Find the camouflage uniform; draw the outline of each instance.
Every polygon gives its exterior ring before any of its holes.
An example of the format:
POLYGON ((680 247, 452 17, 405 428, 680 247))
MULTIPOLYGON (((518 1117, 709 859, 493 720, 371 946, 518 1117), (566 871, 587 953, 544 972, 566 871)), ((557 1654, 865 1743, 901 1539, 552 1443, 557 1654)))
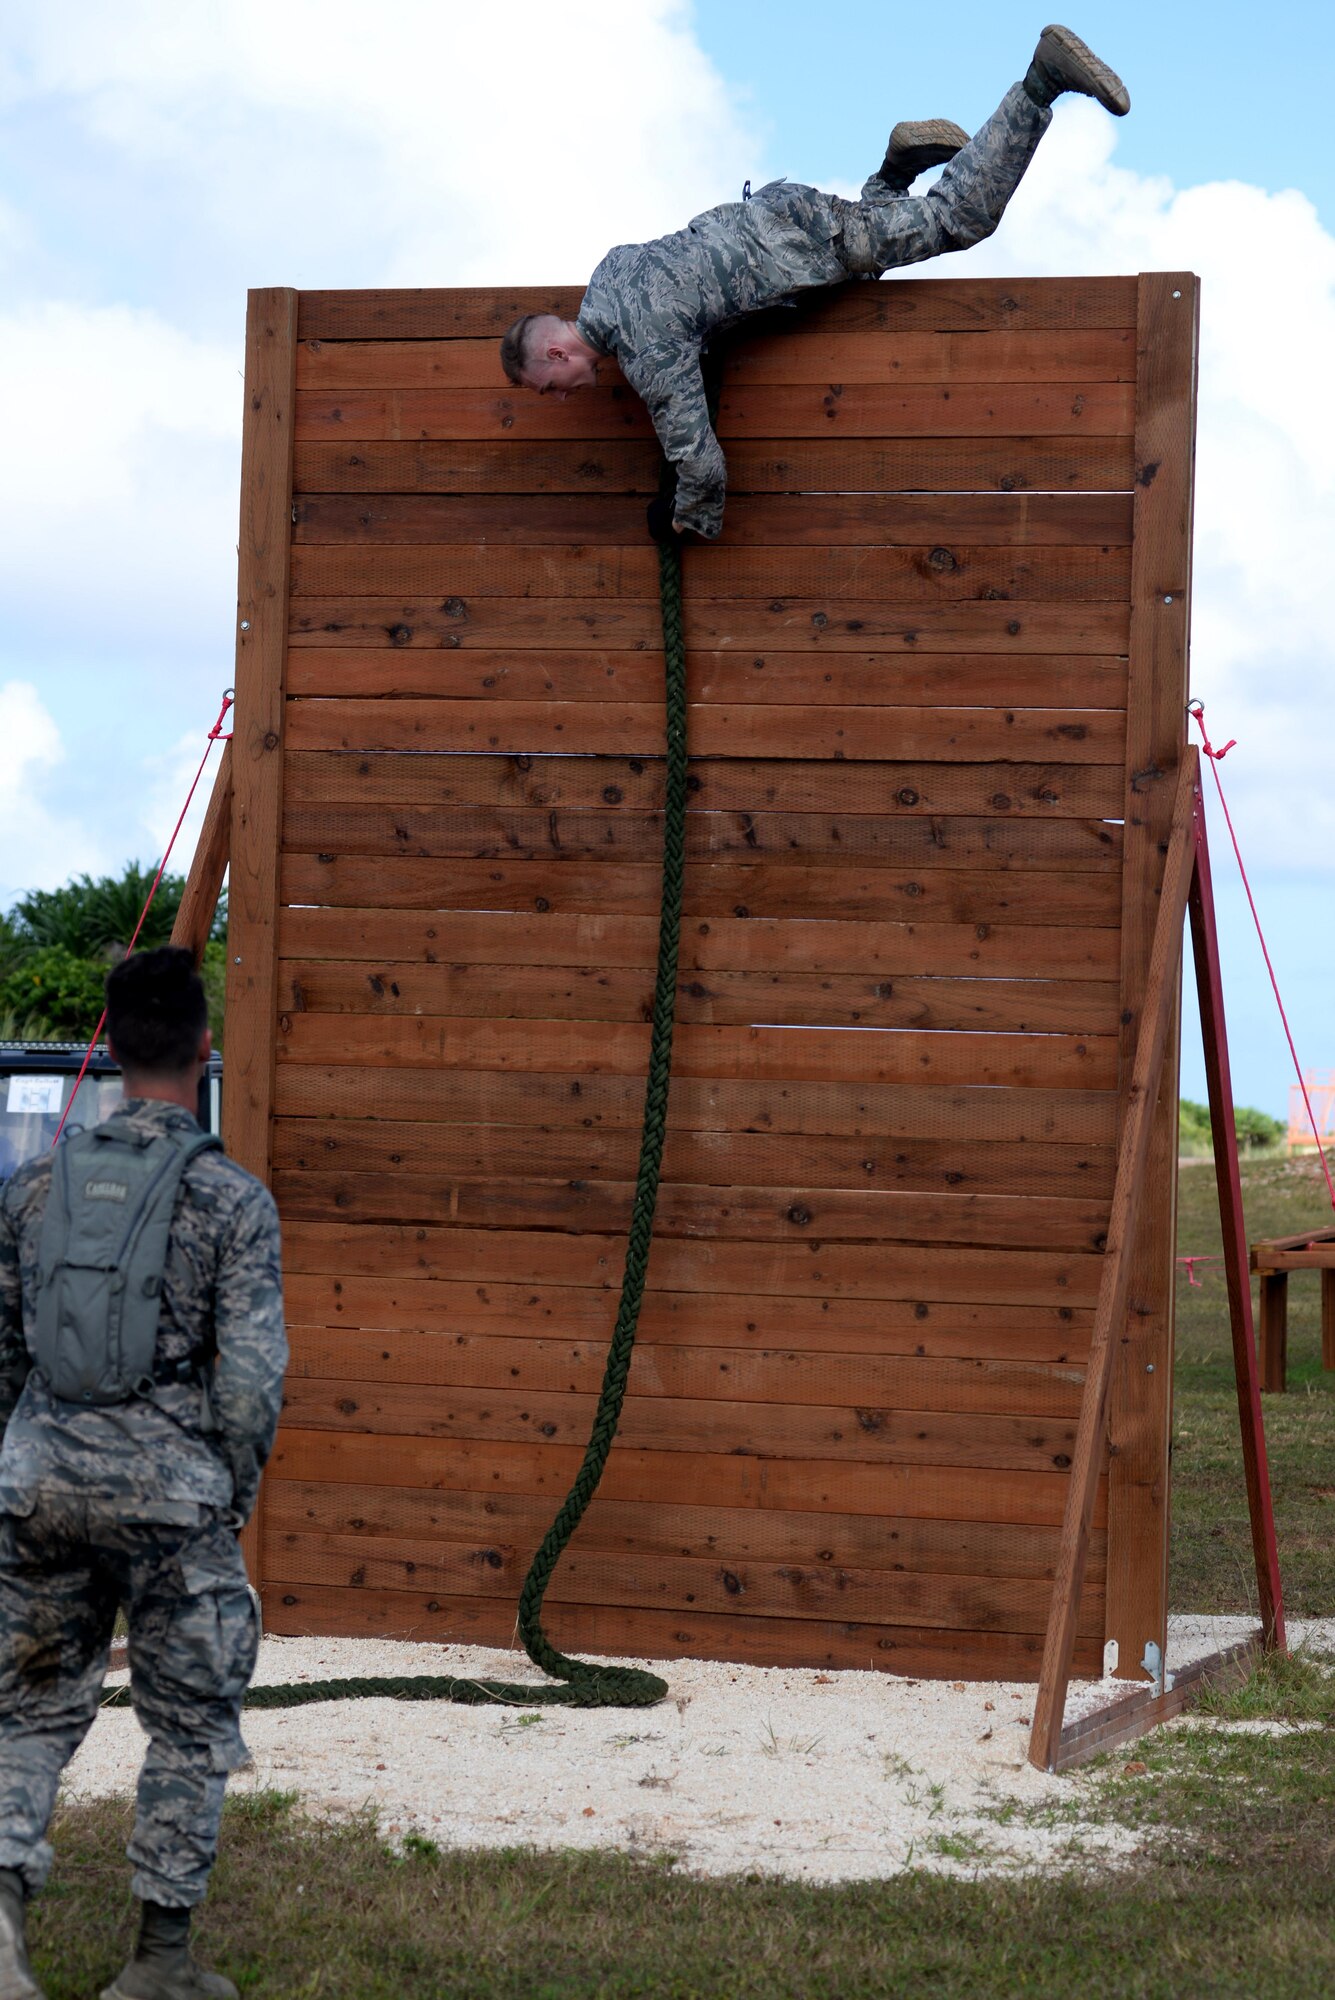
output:
MULTIPOLYGON (((0 1867, 21 1871, 30 1894, 42 1887, 52 1860, 45 1834, 62 1768, 79 1746, 97 1710, 117 1608, 127 1611, 133 1705, 148 1739, 129 1854, 136 1897, 180 1908, 201 1900, 214 1857, 227 1773, 245 1757, 238 1716, 258 1645, 258 1623, 235 1533, 252 1511, 277 1421, 286 1356, 276 1209, 264 1186, 217 1150, 197 1155, 187 1166, 172 1221, 156 1348, 156 1373, 180 1363, 182 1376, 124 1404, 87 1407, 58 1401, 31 1365, 22 1329, 33 1322, 41 1222, 51 1178, 52 1154, 21 1167, 0 1194, 0 1417, 7 1425, 0 1454, 0 1867), (217 1353, 205 1392, 191 1361, 217 1353)), ((160 1100, 128 1100, 113 1113, 150 1133, 194 1122, 185 1110, 160 1100)))
POLYGON ((677 468, 676 520, 707 538, 718 535, 722 522, 727 465, 709 419, 699 359, 709 336, 747 314, 778 303, 804 289, 827 286, 966 248, 992 234, 1052 117, 1015 84, 991 119, 946 167, 938 182, 921 198, 899 195, 873 176, 855 202, 783 180, 764 187, 750 201, 711 208, 674 235, 611 250, 591 277, 575 324, 581 337, 601 353, 615 356, 627 380, 645 402, 666 456, 677 468))

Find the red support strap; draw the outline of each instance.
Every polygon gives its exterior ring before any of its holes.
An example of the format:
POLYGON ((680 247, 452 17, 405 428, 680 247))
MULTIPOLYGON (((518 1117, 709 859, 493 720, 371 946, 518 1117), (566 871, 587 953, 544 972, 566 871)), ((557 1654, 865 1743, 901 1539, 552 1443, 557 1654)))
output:
POLYGON ((1211 744, 1205 727, 1203 704, 1194 699, 1188 702, 1188 712, 1196 723, 1201 736, 1203 752, 1209 763, 1237 862, 1264 960, 1274 994, 1331 1202, 1335 1209, 1335 1184, 1322 1142, 1270 956, 1218 771, 1218 764, 1236 743, 1234 738, 1217 750, 1211 744))
MULTIPOLYGON (((234 689, 228 688, 224 693, 217 719, 209 731, 204 752, 136 924, 134 932, 127 947, 126 956, 132 953, 139 937, 215 741, 230 740, 230 732, 223 734, 223 724, 234 702, 234 689)), ((52 1144, 53 1148, 58 1144, 87 1072, 93 1053, 106 1021, 106 1012, 104 1008, 89 1043, 69 1101, 62 1114, 52 1144)))

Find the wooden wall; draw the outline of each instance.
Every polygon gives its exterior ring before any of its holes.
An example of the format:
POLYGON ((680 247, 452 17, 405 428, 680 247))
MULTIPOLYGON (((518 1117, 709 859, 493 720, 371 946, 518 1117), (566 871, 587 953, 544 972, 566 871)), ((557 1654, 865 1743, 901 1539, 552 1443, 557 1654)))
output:
MULTIPOLYGON (((573 1649, 981 1676, 1037 1673, 1185 700, 1195 280, 1152 278, 856 284, 758 328, 729 355, 719 425, 732 476, 724 540, 685 556, 693 782, 671 1124, 650 1280, 623 1423, 602 1489, 547 1598, 555 1639, 573 1649)), ((253 293, 243 502, 227 1126, 232 1151, 272 1181, 284 1218, 293 1356, 284 1422, 251 1547, 270 1630, 509 1641, 524 1567, 580 1459, 614 1313, 636 1155, 656 932, 663 740, 656 559, 642 524, 659 457, 641 406, 617 378, 563 406, 504 386, 495 338, 519 310, 575 311, 579 293, 253 293)), ((1116 1636, 1125 1672, 1164 1625, 1176 1065, 1170 1067, 1076 1660, 1088 1672, 1116 1636)))

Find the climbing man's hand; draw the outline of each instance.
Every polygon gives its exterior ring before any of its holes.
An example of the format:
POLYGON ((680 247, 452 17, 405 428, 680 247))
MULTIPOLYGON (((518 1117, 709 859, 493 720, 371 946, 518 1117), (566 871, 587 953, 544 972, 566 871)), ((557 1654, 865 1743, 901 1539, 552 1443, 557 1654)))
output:
POLYGON ((673 518, 674 502, 660 494, 648 503, 646 514, 649 535, 657 543, 680 544, 683 531, 673 518))

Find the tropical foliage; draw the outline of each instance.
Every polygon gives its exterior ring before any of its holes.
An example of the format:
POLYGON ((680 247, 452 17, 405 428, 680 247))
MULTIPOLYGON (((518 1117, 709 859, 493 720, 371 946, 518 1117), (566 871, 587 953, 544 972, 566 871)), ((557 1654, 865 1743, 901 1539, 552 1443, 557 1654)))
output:
MULTIPOLYGON (((18 899, 9 915, 0 915, 0 1032, 9 1039, 86 1039, 91 1037, 102 1011, 105 974, 125 954, 156 873, 156 866, 130 862, 118 877, 82 875, 54 890, 33 890, 18 899)), ((181 875, 163 875, 136 947, 147 950, 168 942, 186 883, 181 875)), ((203 970, 216 1043, 221 1044, 222 989, 225 971, 226 892, 214 919, 203 970)))
MULTIPOLYGON (((1252 1107, 1234 1106, 1234 1119, 1239 1151, 1252 1152, 1281 1145, 1287 1136, 1284 1122, 1252 1107)), ((1187 1156, 1207 1156, 1213 1149, 1210 1113, 1207 1105, 1181 1098, 1179 1108, 1179 1152, 1187 1156)))
MULTIPOLYGON (((91 959, 103 956, 113 963, 129 945, 157 868, 130 862, 119 877, 106 876, 95 880, 85 873, 59 889, 31 891, 17 901, 9 921, 16 932, 34 948, 59 946, 80 957, 91 959)), ((168 942, 185 886, 184 877, 167 874, 162 878, 138 941, 141 949, 150 949, 168 942)), ((225 939, 227 897, 223 894, 211 933, 214 938, 225 939)))

